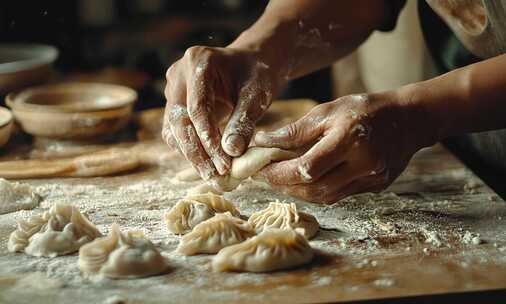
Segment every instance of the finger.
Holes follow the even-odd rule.
[[[212,116],[215,108],[215,97],[213,89],[213,77],[209,77],[208,70],[196,69],[187,91],[188,99],[188,110],[190,118],[197,134],[204,149],[211,159],[219,174],[226,174],[230,168],[231,164],[231,160],[229,155],[225,153],[221,146],[221,135]]]
[[[239,93],[238,102],[226,127],[222,139],[222,146],[226,153],[232,156],[240,156],[247,148],[252,137],[255,125],[270,105],[271,101],[271,95],[268,91],[258,87],[257,88],[252,81],[241,88]]]
[[[291,185],[309,183],[319,180],[320,178],[346,160],[348,148],[346,133],[340,128],[328,134],[324,137],[303,155],[298,158],[272,164],[263,169],[260,174],[272,184],[287,185]]]
[[[186,99],[186,90],[182,89],[185,86],[177,85],[173,85],[168,81],[166,91],[167,105],[164,118],[164,129],[163,136],[169,144],[174,140],[178,149],[199,173],[203,179],[208,179],[216,174],[215,168],[201,145],[198,137],[193,127],[185,105],[183,103]]]
[[[320,137],[323,132],[323,123],[318,123],[314,113],[310,112],[297,121],[289,124],[273,132],[267,132],[259,131],[255,136],[255,144],[264,147],[275,147],[285,149],[294,149],[315,141]]]
[[[182,153],[179,148],[170,129],[170,127],[169,125],[165,126],[165,123],[162,129],[162,138],[165,142],[170,147],[180,153]]]
[[[185,158],[191,162],[193,167],[198,171],[200,175],[204,180],[208,180],[218,174],[212,162],[201,144],[198,136],[194,128],[188,115],[177,120],[173,120],[174,124],[171,124],[171,130],[177,143]]]
[[[339,189],[353,180],[359,175],[356,171],[356,169],[348,163],[344,163],[336,168],[335,168],[324,176],[319,181],[309,184],[285,185],[280,185],[272,184],[271,186],[275,189],[283,193],[304,199],[313,202],[320,203],[324,201],[334,193],[336,189]]]
[[[312,202],[325,203],[334,202],[350,194],[350,190],[345,189],[347,185],[351,185],[353,181],[363,178],[369,175],[368,171],[364,169],[361,163],[354,162],[354,163],[346,162],[332,170],[315,182],[310,184],[286,185],[272,185],[273,188],[283,193],[301,198]],[[380,180],[376,176],[374,180]],[[355,189],[350,189],[353,191],[358,191]]]

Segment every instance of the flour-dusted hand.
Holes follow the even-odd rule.
[[[419,106],[392,93],[380,93],[368,95],[352,95],[343,97],[328,103],[319,105],[298,121],[271,133],[257,133],[255,139],[256,145],[289,149],[305,146],[311,147],[306,153],[297,158],[272,164],[259,173],[268,180],[278,190],[310,201],[331,203],[355,193],[380,191],[387,187],[404,169],[415,152],[433,143],[435,137],[430,126],[423,124],[424,112]]]
[[[167,103],[163,129],[163,137],[170,145],[174,146],[192,163],[204,180],[220,174],[225,174],[230,170],[231,156],[240,156],[246,149],[250,141],[256,121],[261,117],[271,103],[273,91],[277,85],[268,65],[255,52],[231,48],[216,48],[196,46],[188,49],[182,58],[170,67],[167,72],[167,83],[165,92]],[[221,123],[227,123],[222,135],[219,127]]]

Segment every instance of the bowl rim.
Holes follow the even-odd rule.
[[[36,86],[9,93],[6,97],[6,105],[14,111],[36,112],[55,113],[87,113],[108,111],[130,106],[137,100],[138,96],[137,92],[129,87],[113,84],[86,82],[61,82],[63,83],[58,83]],[[114,102],[106,107],[93,107],[78,109],[57,105],[26,103],[24,99],[20,99],[20,97],[25,97],[24,98],[38,94],[42,92],[47,92],[58,88],[66,90],[78,92],[80,91],[99,88],[105,91],[120,91],[125,95],[120,98],[116,97],[113,98]]]
[[[13,115],[11,111],[8,108],[0,106],[0,128],[3,128],[8,125],[13,121]]]
[[[0,52],[23,53],[28,57],[34,57],[29,59],[23,59],[2,63],[0,63],[0,75],[9,74],[28,70],[53,63],[59,57],[59,50],[54,46],[42,44],[2,43],[0,45]]]

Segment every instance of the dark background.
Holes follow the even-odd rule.
[[[164,105],[163,96],[152,85],[157,79],[160,86],[167,68],[180,57],[186,48],[193,45],[225,46],[258,18],[267,4],[268,0],[191,0],[187,1],[155,0],[62,0],[58,1],[24,0],[2,0],[0,4],[0,43],[11,42],[21,42],[42,43],[56,46],[61,51],[56,66],[62,77],[70,73],[79,72],[92,72],[107,67],[124,68],[146,74],[153,81],[139,90],[140,98],[138,105],[140,109]],[[281,98],[310,98],[321,101],[331,100],[330,73],[327,69],[291,82],[282,94]]]

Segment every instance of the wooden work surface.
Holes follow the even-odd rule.
[[[184,190],[196,184],[173,184],[170,179],[181,167],[181,158],[169,152],[164,166],[147,167],[121,176],[83,179],[50,179],[26,181],[45,198],[39,209],[0,215],[0,303],[141,303],[196,302],[200,303],[301,302],[333,302],[498,289],[506,287],[506,203],[443,147],[438,145],[419,152],[399,179],[384,193],[358,195],[329,206],[310,204],[274,193],[267,186],[251,181],[227,196],[247,215],[263,208],[274,199],[296,202],[299,208],[316,216],[323,228],[311,243],[319,252],[313,263],[300,269],[264,274],[213,273],[209,269],[210,256],[205,255],[186,258],[174,256],[172,252],[179,238],[169,234],[160,222],[160,215],[184,195]],[[114,221],[123,226],[140,228],[157,244],[172,265],[172,270],[164,275],[145,279],[120,281],[106,280],[88,280],[81,277],[76,264],[77,255],[48,259],[8,253],[6,247],[8,236],[15,226],[15,220],[36,213],[61,200],[66,200],[79,206],[104,233]],[[297,108],[297,102],[289,106]]]

